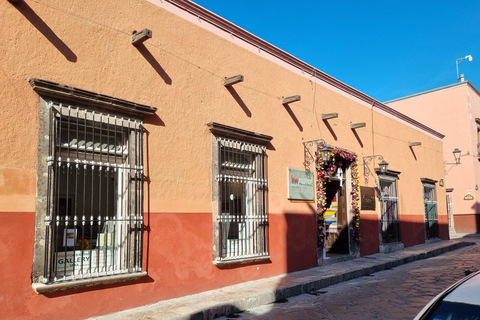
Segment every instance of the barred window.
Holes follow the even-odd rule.
[[[265,147],[240,141],[218,138],[219,162],[218,185],[220,204],[218,220],[220,249],[219,260],[237,259],[261,256],[268,256],[266,245],[266,233],[267,217],[265,211],[265,196],[264,192],[267,182],[264,175],[264,157]]]
[[[52,283],[142,271],[143,182],[143,121],[98,112],[67,105],[50,102],[48,109],[48,157],[47,200],[45,218],[45,250],[43,283]]]
[[[437,211],[436,190],[434,184],[427,183],[423,183],[424,206],[425,210],[425,221],[426,239],[437,238],[438,236],[438,222]]]
[[[206,124],[212,133],[212,157],[213,163],[212,172],[213,232],[213,256],[214,264],[219,267],[232,264],[258,262],[270,259],[268,251],[268,218],[266,206],[267,200],[266,145],[270,143],[273,137],[213,122]]]
[[[142,268],[143,188],[143,149],[144,119],[155,114],[156,108],[42,79],[33,78],[28,81],[39,97],[39,136],[37,170],[37,191],[35,225],[35,242],[31,277],[32,287],[36,293],[42,293],[139,279],[147,274]]]
[[[395,177],[383,176],[379,176],[380,200],[380,206],[381,216],[380,223],[382,244],[400,242],[398,211],[397,181]]]

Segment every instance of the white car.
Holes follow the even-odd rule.
[[[415,320],[480,320],[480,271],[477,271],[464,278],[453,285],[430,301],[414,319]]]

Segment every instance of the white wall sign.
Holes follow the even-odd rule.
[[[83,272],[93,272],[93,270],[106,271],[105,267],[109,268],[113,266],[112,252],[111,248],[107,250],[103,249],[95,249],[91,250],[83,250],[60,252],[56,253],[55,266],[55,270],[58,274],[64,271],[69,272],[75,270],[75,272],[79,271],[83,268]]]
[[[288,199],[303,200],[314,200],[314,185],[313,172],[300,169],[287,168],[288,188]]]

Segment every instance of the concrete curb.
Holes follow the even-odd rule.
[[[369,275],[376,272],[393,268],[408,263],[437,256],[447,252],[459,249],[477,243],[458,240],[441,241],[409,247],[400,251],[386,254],[380,253],[333,264],[326,265],[260,280],[252,281],[192,295],[160,302],[103,316],[91,318],[98,320],[123,319],[191,320],[208,320],[246,310],[256,307],[284,300],[290,297],[312,292],[338,283]]]

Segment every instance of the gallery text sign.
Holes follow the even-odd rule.
[[[104,270],[105,267],[112,267],[112,250],[110,249],[106,250],[104,249],[94,249],[92,250],[83,250],[60,252],[56,254],[55,266],[56,272],[71,271],[75,270],[76,271],[83,269],[82,271],[87,272],[91,272],[90,268],[91,269],[97,269]]]
[[[303,200],[314,200],[314,185],[313,172],[300,169],[288,168],[288,199]]]

